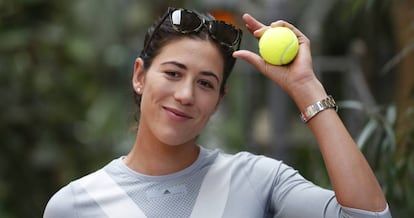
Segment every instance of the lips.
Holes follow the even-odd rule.
[[[168,107],[163,107],[173,118],[184,119],[191,119],[194,118],[190,115],[180,110],[174,108]]]

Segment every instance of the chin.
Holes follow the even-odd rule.
[[[195,144],[196,136],[194,137],[188,137],[184,138],[176,135],[177,134],[172,134],[174,135],[166,135],[159,137],[159,140],[163,143],[170,146],[179,146],[187,144]]]

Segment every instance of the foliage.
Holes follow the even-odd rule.
[[[413,203],[414,189],[412,185],[414,178],[414,152],[412,146],[414,144],[413,105],[403,108],[400,102],[396,102],[397,91],[403,88],[398,84],[393,88],[394,82],[400,73],[397,67],[404,59],[409,62],[409,54],[413,52],[412,43],[406,44],[398,53],[395,47],[398,43],[394,26],[396,19],[392,11],[398,1],[336,1],[336,7],[332,9],[326,20],[325,33],[325,39],[330,43],[325,48],[328,53],[335,54],[347,54],[351,43],[357,39],[363,42],[365,46],[361,52],[361,64],[372,93],[370,93],[378,103],[367,106],[367,102],[351,101],[342,101],[342,108],[350,109],[356,113],[362,113],[365,120],[365,124],[356,140],[358,144],[374,170],[383,187],[392,212],[395,217],[410,217],[410,214],[414,214],[414,207]],[[411,7],[411,2],[398,0],[399,6]],[[405,36],[409,36],[409,25],[404,29],[399,29]],[[412,102],[414,95],[410,94],[408,98],[401,101]],[[413,20],[406,22],[412,24]],[[412,91],[414,87],[409,87]],[[399,120],[403,120],[402,125]]]
[[[341,108],[355,110],[363,113],[367,119],[365,126],[356,140],[362,151],[367,158],[383,187],[387,198],[393,211],[393,215],[397,217],[403,217],[414,212],[413,198],[414,194],[414,187],[411,185],[414,178],[414,151],[411,145],[414,143],[414,125],[411,121],[404,129],[399,129],[396,123],[396,110],[395,106],[382,107],[378,106],[374,107],[368,107],[360,102],[356,101],[342,101],[340,104]],[[409,120],[414,120],[414,107],[410,107],[404,117]]]
[[[164,1],[63,0],[59,1],[35,0],[0,1],[0,196],[0,218],[27,217],[40,217],[47,201],[55,191],[68,182],[104,165],[115,156],[125,154],[134,141],[133,120],[134,109],[129,78],[133,62],[143,39],[143,31],[154,17],[152,13],[160,8]],[[412,146],[414,142],[414,122],[408,122],[408,126],[400,127],[395,124],[395,106],[379,107],[369,112],[361,102],[344,102],[346,108],[364,112],[367,122],[357,140],[384,187],[395,217],[403,217],[407,214],[413,214],[414,190],[411,183],[414,179],[414,156]],[[388,5],[390,1],[359,1],[338,1],[327,21],[325,28],[334,27],[336,31],[330,31],[322,41],[326,42],[326,54],[341,54],[347,52],[351,38],[356,36],[367,39],[370,50],[370,72],[379,72],[382,67],[377,64],[386,62],[393,51]],[[214,133],[224,133],[228,136],[224,142],[230,144],[229,150],[237,150],[248,138],[246,132],[251,131],[249,118],[243,116],[252,109],[246,99],[257,102],[267,101],[261,95],[245,96],[237,92],[253,88],[244,86],[246,80],[253,79],[243,74],[234,77],[230,99],[222,109],[227,118],[223,121],[220,114],[214,118],[223,128]],[[309,179],[324,185],[329,183],[318,150],[305,147],[294,147],[297,165]],[[414,108],[410,108],[405,115],[407,120],[414,120]],[[381,95],[391,90],[373,87]],[[186,1],[172,1],[177,7]],[[393,66],[401,59],[396,58],[389,66]],[[374,81],[377,75],[369,75]]]
[[[1,145],[0,150],[0,217],[40,217],[48,199],[63,184],[105,164],[116,154],[125,153],[133,135],[128,129],[131,125],[133,108],[130,88],[128,84],[135,51],[130,49],[139,47],[136,42],[139,26],[134,16],[137,5],[124,5],[110,1],[0,1],[0,96],[1,100],[0,115]],[[93,10],[98,2],[100,6],[100,10]]]

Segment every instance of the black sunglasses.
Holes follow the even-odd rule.
[[[200,30],[205,26],[208,30],[209,34],[212,38],[212,39],[221,44],[221,45],[234,51],[239,49],[242,36],[242,30],[234,26],[223,21],[213,20],[206,20],[194,11],[189,10],[180,8],[181,9],[172,8],[170,7],[161,20],[154,29],[151,35],[144,45],[143,54],[145,54],[156,32],[169,15],[171,23],[174,30],[180,33],[185,34],[196,32]]]

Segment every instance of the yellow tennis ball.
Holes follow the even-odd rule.
[[[259,52],[263,59],[267,62],[273,65],[284,65],[289,63],[295,58],[299,48],[298,40],[296,36],[293,31],[286,27],[273,27],[266,30],[263,34],[259,40]]]

